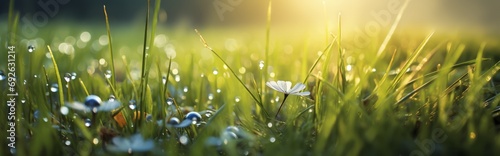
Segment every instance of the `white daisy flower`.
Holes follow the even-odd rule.
[[[130,154],[133,152],[145,152],[150,150],[153,149],[154,145],[153,140],[150,139],[145,141],[141,134],[135,134],[129,138],[119,137],[114,137],[112,140],[112,145],[107,146],[107,149],[114,152],[127,152]]]
[[[268,81],[270,82],[266,82],[266,85],[271,88],[277,91],[284,93],[284,98],[275,116],[276,119],[283,105],[285,100],[287,99],[288,95],[294,95],[305,96],[310,95],[310,92],[308,91],[300,92],[306,87],[305,85],[301,83],[297,83],[296,85],[292,87],[292,83],[289,81]]]
[[[119,102],[115,100],[105,101],[103,102],[100,97],[99,97],[95,95],[90,95],[88,96],[87,96],[84,102],[85,103],[77,102],[67,103],[66,105],[71,108],[77,110],[79,110],[85,112],[85,113],[90,112],[96,113],[100,111],[109,111],[113,110],[117,108],[121,105],[120,102]]]
[[[271,82],[266,82],[266,85],[271,88],[275,90],[283,93],[286,95],[294,95],[305,96],[310,95],[310,93],[309,91],[301,92],[300,91],[304,89],[305,89],[306,86],[304,84],[300,83],[297,83],[292,89],[292,83],[289,81],[269,81]]]

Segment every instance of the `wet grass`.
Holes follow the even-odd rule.
[[[50,155],[178,155],[413,155],[493,155],[500,152],[499,116],[495,111],[500,101],[498,72],[500,65],[496,51],[500,50],[497,40],[484,39],[450,38],[441,32],[428,32],[424,35],[414,35],[392,30],[386,41],[361,48],[353,48],[347,33],[343,33],[341,19],[335,28],[324,33],[300,35],[274,30],[269,23],[260,34],[214,28],[189,29],[185,28],[156,28],[157,7],[142,26],[111,29],[107,19],[105,25],[95,26],[68,27],[60,24],[47,26],[35,39],[18,38],[3,42],[16,47],[16,89],[18,93],[15,110],[16,149],[9,149],[9,139],[3,139],[1,150],[4,154],[31,155],[45,154]],[[283,80],[305,84],[310,96],[288,96],[280,112],[275,116],[286,95],[265,86],[265,82]],[[88,95],[98,95],[103,101],[97,112],[86,112],[67,106],[77,103],[88,104]],[[8,99],[8,69],[0,66],[3,73],[0,81],[1,99]],[[144,141],[135,145],[125,145],[117,140],[132,138],[133,134],[140,134]],[[9,18],[9,31],[16,32],[17,17]],[[120,106],[109,110],[102,107],[119,100]],[[2,120],[0,124],[5,131],[11,121]],[[8,114],[10,107],[5,103],[1,114]],[[267,22],[272,21],[270,8]],[[122,151],[115,151],[117,147],[125,147]],[[153,142],[152,148],[147,142]]]

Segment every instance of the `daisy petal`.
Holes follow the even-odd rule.
[[[283,92],[276,82],[274,81],[269,81],[271,82],[266,82],[266,85],[271,88],[277,91],[282,92]]]
[[[289,92],[293,94],[293,93],[298,92],[302,90],[306,87],[305,85],[301,83],[297,83]]]
[[[292,94],[292,95],[305,96],[311,95],[310,94],[310,92],[308,91],[303,92],[293,93]]]
[[[121,105],[120,102],[116,101],[107,101],[109,102],[104,102],[99,108],[98,106],[98,111],[109,111],[113,110],[117,108]]]
[[[86,112],[90,112],[91,109],[82,103],[78,102],[73,102],[71,103],[67,103],[66,105],[71,108],[77,110]]]
[[[278,81],[277,83],[281,90],[281,92],[286,93],[284,94],[288,94],[289,87],[287,86],[291,86],[291,82],[289,81]]]
[[[290,93],[290,88],[292,87],[292,83],[290,81],[286,81],[286,92],[289,93]]]

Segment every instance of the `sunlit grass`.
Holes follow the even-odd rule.
[[[498,72],[500,65],[496,51],[500,50],[496,41],[476,39],[449,38],[438,31],[412,34],[392,28],[382,42],[372,42],[366,47],[354,48],[348,39],[352,33],[344,33],[340,14],[336,26],[329,28],[326,23],[327,32],[307,33],[286,32],[270,25],[272,8],[269,0],[268,25],[257,29],[229,31],[225,29],[211,28],[157,27],[158,6],[153,9],[151,19],[145,17],[145,25],[112,29],[113,22],[98,26],[74,26],[48,25],[46,29],[56,33],[40,33],[35,40],[19,38],[8,45],[16,46],[17,58],[17,89],[20,93],[16,105],[16,151],[2,145],[5,154],[30,155],[42,154],[53,155],[141,155],[145,152],[151,155],[372,155],[400,155],[423,154],[452,155],[463,154],[491,155],[499,152],[500,141],[498,118],[491,113],[500,103]],[[110,111],[85,112],[65,107],[67,103],[77,102],[84,103],[89,95],[99,96],[105,104],[116,99],[122,106]],[[305,84],[308,96],[287,96],[266,87],[266,82],[279,80]],[[8,99],[7,81],[4,77],[0,82],[2,90],[1,99]],[[17,18],[9,16],[10,32],[15,30]],[[1,110],[2,114],[8,114],[8,108]],[[7,69],[1,66],[0,70],[6,73]]]

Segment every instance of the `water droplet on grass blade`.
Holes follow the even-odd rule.
[[[259,61],[259,69],[262,70],[264,66],[264,61]]]
[[[133,111],[136,107],[137,109],[137,102],[134,100],[130,100],[128,103],[128,108],[132,109]]]
[[[106,72],[104,74],[107,79],[111,78],[112,75],[110,70],[106,70]]]
[[[208,99],[211,100],[213,100],[214,97],[212,93],[209,93],[208,95]]]
[[[91,120],[89,119],[85,119],[84,124],[86,127],[90,127],[91,125]]]
[[[272,126],[274,125],[270,122],[266,125],[270,128],[274,127]]]
[[[7,78],[4,73],[3,70],[0,70],[0,81],[6,79]]]
[[[112,102],[116,100],[116,97],[114,95],[110,95],[109,99],[107,100],[110,102]]]
[[[170,105],[174,104],[174,99],[172,98],[167,98],[166,102],[168,106],[169,105]]]
[[[71,80],[75,80],[77,75],[74,71],[72,74],[71,72]]]
[[[65,81],[68,82],[71,80],[71,74],[70,73],[66,73],[64,77]]]
[[[43,118],[44,123],[45,122],[48,122],[48,118]]]
[[[67,140],[65,141],[65,145],[69,146],[70,144],[71,146],[71,141]]]
[[[170,118],[170,119],[168,123],[169,124],[173,125],[177,125],[181,122],[180,121],[177,117],[174,117]]]
[[[184,145],[186,145],[189,141],[188,137],[186,135],[182,135],[179,139],[180,143]]]
[[[50,88],[50,91],[54,93],[58,91],[58,84],[52,84]]]
[[[33,53],[31,52],[35,51],[35,47],[31,45],[29,45],[28,48],[28,52]]]
[[[61,114],[63,115],[67,115],[69,112],[69,111],[68,107],[64,106],[63,105],[60,109]]]
[[[129,106],[130,109],[135,110],[137,106],[136,105],[135,103],[130,103]]]
[[[183,92],[188,92],[188,87],[184,87]]]
[[[211,72],[215,75],[218,75],[218,70],[217,69],[213,69],[213,72]]]
[[[166,84],[167,80],[166,76],[163,76],[162,79],[162,84]]]

